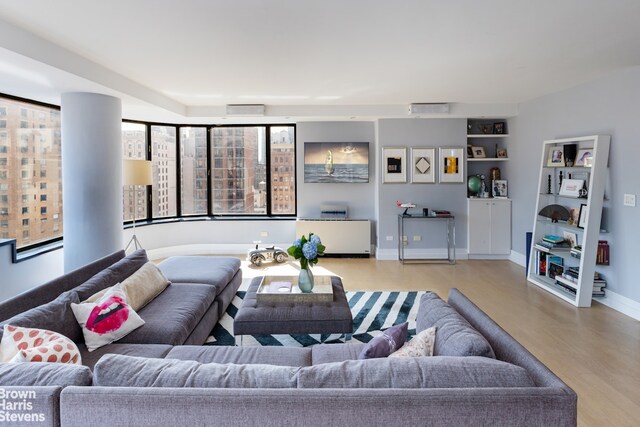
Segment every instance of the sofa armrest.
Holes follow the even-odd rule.
[[[62,388],[57,386],[35,387],[11,386],[0,386],[0,425],[23,426],[45,426],[56,427],[60,426],[60,395]]]

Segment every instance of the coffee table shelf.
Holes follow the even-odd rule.
[[[264,276],[260,284],[256,295],[258,302],[288,302],[292,303],[313,302],[329,302],[333,301],[333,288],[330,276],[314,276],[314,287],[311,293],[304,293],[298,288],[298,276]]]

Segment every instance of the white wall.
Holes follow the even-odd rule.
[[[510,197],[513,198],[513,229],[512,248],[521,254],[525,254],[525,232],[532,231],[535,215],[536,183],[543,140],[595,134],[609,134],[611,138],[609,181],[606,192],[609,199],[605,204],[606,227],[611,231],[600,238],[608,240],[611,248],[611,266],[596,266],[607,280],[607,286],[612,298],[616,298],[632,306],[640,302],[640,288],[638,284],[637,248],[640,241],[640,232],[638,226],[640,218],[640,208],[623,207],[623,193],[640,194],[638,183],[638,160],[640,156],[640,128],[638,117],[640,110],[640,67],[636,67],[554,94],[546,96],[521,104],[518,116],[509,121],[510,132],[509,153],[510,161],[506,163]]]
[[[64,270],[63,250],[61,248],[15,264],[12,261],[12,256],[13,246],[7,244],[0,246],[0,301],[10,298],[48,281],[63,274]]]
[[[419,213],[422,207],[430,209],[449,210],[456,218],[456,253],[460,256],[466,255],[466,171],[464,171],[464,183],[456,184],[437,184],[438,178],[435,184],[382,184],[378,174],[378,211],[379,221],[377,242],[379,258],[390,259],[397,259],[398,229],[397,216],[404,210],[396,206],[396,201],[416,203]],[[458,146],[466,149],[466,119],[409,119],[387,119],[378,121],[378,147],[376,169],[381,170],[380,160],[382,147],[407,147],[407,162],[411,160],[410,147],[436,147],[436,159],[438,154],[437,147],[449,147]],[[407,247],[407,257],[446,256],[446,236],[443,222],[412,221],[404,228],[410,241]],[[413,241],[413,235],[421,236],[422,241]],[[409,168],[407,174],[407,181],[411,181]],[[388,236],[393,236],[393,241],[386,240]]]

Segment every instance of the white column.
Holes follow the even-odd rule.
[[[123,211],[122,198],[122,159],[121,126],[122,116],[120,99],[95,93],[66,93],[62,95],[61,106],[63,201],[63,217],[64,255],[65,273],[70,271],[122,248]]]

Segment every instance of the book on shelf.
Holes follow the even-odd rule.
[[[535,243],[535,248],[546,252],[553,251],[567,251],[571,249],[570,244],[564,241],[557,243],[552,243],[547,241],[543,239]]]
[[[445,210],[432,210],[434,216],[439,217],[446,217],[451,216],[451,213],[449,211]]]
[[[558,275],[562,275],[564,271],[564,261],[562,257],[554,255],[548,255],[547,258],[547,263],[548,269],[547,273],[550,278],[553,279]]]
[[[565,239],[562,237],[555,235],[545,235],[542,240],[543,240],[547,242],[555,244],[559,243],[564,242]]]
[[[596,264],[603,265],[609,265],[609,246],[607,241],[605,240],[599,240],[597,250],[597,257]]]
[[[562,290],[571,294],[575,296],[577,292],[576,289],[559,281],[556,280],[554,283],[556,287],[560,288]]]
[[[546,275],[547,268],[545,267],[547,266],[546,261],[547,253],[543,252],[536,252],[536,259],[535,270],[536,274],[541,275]]]

